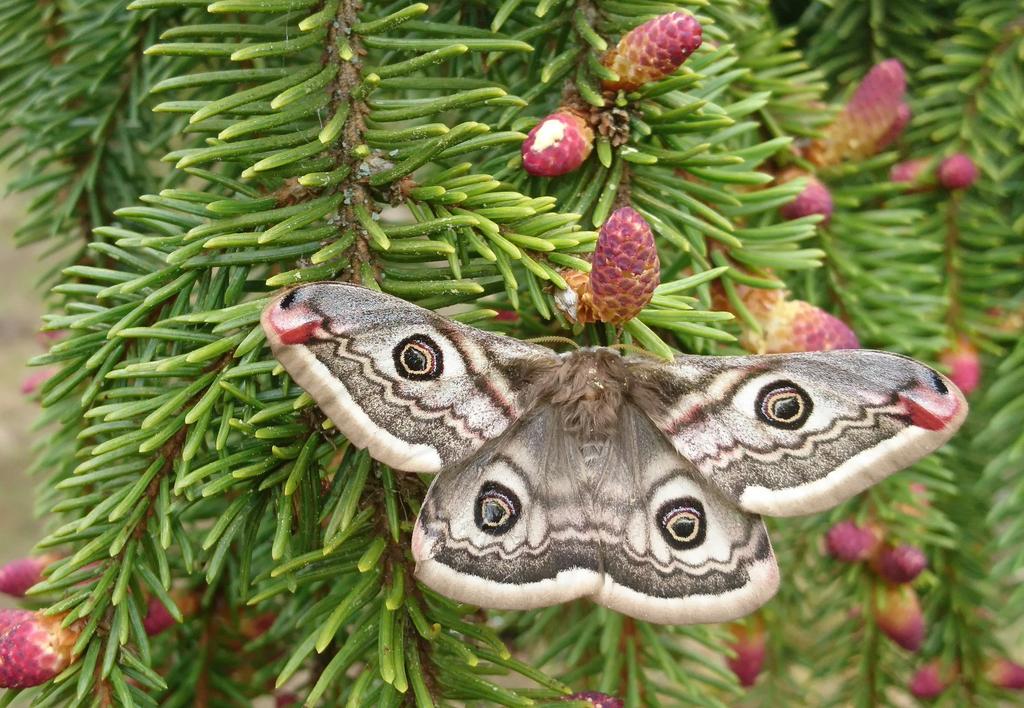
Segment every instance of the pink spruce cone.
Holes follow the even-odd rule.
[[[917,699],[928,700],[936,698],[944,692],[949,686],[949,680],[943,676],[942,666],[936,659],[924,665],[915,672],[909,684],[909,690]]]
[[[835,164],[846,159],[859,159],[875,154],[890,136],[890,132],[902,113],[909,116],[909,112],[899,107],[905,106],[906,75],[902,65],[898,60],[890,59],[875,65],[864,78],[849,101],[833,123],[826,129],[824,137],[811,145],[808,154],[809,159],[819,166]]]
[[[22,622],[34,615],[33,611],[21,609],[9,609],[5,608],[0,610],[0,637],[12,626]]]
[[[600,229],[589,275],[576,271],[564,270],[563,275],[570,287],[555,298],[559,306],[573,321],[583,323],[598,321],[619,324],[624,323],[636,316],[651,299],[660,281],[660,263],[652,231],[644,218],[630,207],[623,207],[612,213]]]
[[[32,611],[13,611],[22,613],[0,633],[0,688],[22,688],[39,685],[53,679],[70,664],[72,659],[71,651],[79,635],[77,628],[61,628],[62,616],[47,616]]]
[[[521,148],[524,169],[533,176],[553,177],[566,174],[575,170],[585,161],[591,152],[594,139],[593,131],[586,121],[574,113],[563,110],[547,116],[531,130]]]
[[[917,187],[929,187],[930,173],[932,162],[931,158],[916,158],[897,163],[891,167],[889,177],[891,182],[910,185]]]
[[[163,632],[177,623],[175,619],[161,601],[154,596],[150,596],[147,605],[147,612],[143,622],[143,627],[147,635],[154,636]],[[197,593],[176,588],[169,593],[171,598],[184,617],[192,615],[198,610],[200,598]]]
[[[825,540],[826,550],[830,556],[843,562],[854,563],[870,559],[875,553],[880,543],[881,532],[876,529],[859,526],[852,521],[846,520],[833,525],[826,534]]]
[[[595,249],[590,276],[590,289],[593,306],[601,321],[615,323],[624,323],[638,314],[651,299],[660,281],[660,262],[651,228],[643,217],[629,206],[614,211],[601,228]]]
[[[60,557],[55,554],[47,554],[42,556],[20,558],[10,562],[0,568],[0,592],[15,597],[23,597],[28,589],[42,580],[42,571]]]
[[[727,659],[727,665],[737,677],[742,686],[749,687],[754,685],[764,666],[766,654],[766,635],[763,622],[759,617],[749,624],[739,623],[732,624],[729,628],[733,638],[728,646],[736,653],[735,657]]]
[[[143,622],[143,627],[147,635],[151,636],[155,636],[163,632],[175,624],[177,622],[161,601],[151,595],[147,605],[147,612]]]
[[[939,182],[944,188],[951,190],[969,188],[977,179],[979,174],[976,165],[970,157],[962,153],[957,153],[941,161],[937,174]]]
[[[824,216],[823,224],[827,224],[831,217],[833,210],[833,203],[831,195],[826,186],[814,177],[809,177],[807,185],[803,191],[792,201],[782,206],[780,212],[784,219],[791,220],[806,216],[818,214]]]
[[[981,366],[980,357],[976,348],[968,339],[961,337],[954,346],[940,354],[939,361],[950,370],[949,377],[966,396],[975,390],[980,383],[981,373]]]
[[[992,684],[1004,689],[1017,691],[1024,690],[1024,666],[1014,662],[1006,658],[1000,658],[990,665],[986,672],[986,676]]]
[[[653,19],[635,28],[622,37],[616,46],[603,56],[602,63],[618,75],[618,81],[603,81],[603,87],[608,90],[635,90],[648,83],[661,79],[675,71],[702,43],[702,28],[698,21],[691,16],[678,12],[673,12]]]
[[[876,569],[880,576],[889,582],[897,584],[913,582],[927,566],[927,558],[920,549],[911,545],[906,544],[896,547],[885,547],[877,557]]]
[[[589,701],[594,708],[623,708],[624,702],[619,698],[598,692],[589,691],[575,693],[564,697],[562,701]]]
[[[744,303],[763,329],[760,334],[748,328],[744,328],[740,336],[740,344],[753,353],[787,353],[860,348],[859,340],[850,327],[836,317],[805,301],[786,299],[786,292],[779,290],[759,290],[750,288],[742,295]]]
[[[891,640],[908,651],[916,652],[922,644],[925,636],[925,622],[918,597],[912,586],[905,584],[901,585],[888,585],[881,588],[876,592],[875,619],[878,626]]]
[[[878,141],[876,148],[876,152],[881,152],[897,141],[912,118],[912,113],[910,107],[905,103],[900,103],[896,111],[896,116],[886,131]]]
[[[20,392],[25,395],[33,395],[44,384],[57,373],[57,368],[45,368],[34,371],[24,378],[20,386]]]
[[[67,332],[66,330],[39,330],[35,336],[36,342],[44,349],[48,349],[56,342],[62,339],[66,336]]]

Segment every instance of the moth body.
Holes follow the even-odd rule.
[[[562,355],[556,365],[544,371],[528,393],[527,407],[534,407],[542,402],[556,407],[570,431],[583,437],[609,435],[616,424],[622,407],[631,394],[630,371],[618,353],[606,348],[589,348]]]
[[[462,325],[388,295],[337,282],[298,287],[269,305],[262,318],[274,354],[352,443],[399,470],[437,473],[424,500],[411,542],[419,580],[454,599],[493,608],[524,609],[584,598],[647,621],[677,624],[724,621],[751,612],[774,595],[780,576],[761,514],[789,516],[828,509],[935,449],[957,430],[968,410],[962,394],[948,378],[904,356],[864,350],[744,357],[677,356],[672,362],[620,354],[611,348],[589,348],[566,354]]]

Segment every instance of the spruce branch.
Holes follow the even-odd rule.
[[[999,697],[989,666],[1009,648],[991,637],[995,624],[1019,625],[1017,480],[1020,266],[1020,106],[1020,6],[982,2],[813,3],[797,27],[782,28],[767,1],[630,3],[608,0],[425,4],[346,0],[135,0],[126,14],[120,2],[95,0],[71,7],[18,1],[1,11],[2,127],[27,139],[10,143],[8,161],[28,163],[18,188],[39,190],[22,242],[57,236],[82,247],[56,276],[46,328],[67,333],[34,363],[60,368],[39,390],[48,436],[34,467],[53,526],[39,548],[61,550],[30,595],[77,635],[73,661],[56,681],[34,691],[36,703],[224,704],[275,692],[315,704],[553,703],[583,687],[621,695],[630,704],[733,704],[742,694],[723,658],[758,648],[769,670],[751,695],[762,702],[881,703],[903,690],[918,660],[891,641],[909,626],[879,609],[892,597],[924,610],[923,662],[951,660],[959,667],[955,697],[979,703]],[[374,462],[340,437],[267,352],[258,317],[280,287],[331,279],[360,283],[520,338],[573,334],[587,344],[636,344],[658,354],[735,352],[765,333],[763,302],[783,302],[826,323],[827,307],[853,324],[862,342],[937,362],[961,334],[981,349],[987,388],[975,398],[984,415],[952,447],[828,515],[779,526],[774,536],[781,563],[794,577],[773,603],[742,627],[662,628],[579,603],[525,613],[484,612],[448,600],[415,583],[408,543],[427,483]],[[868,158],[822,166],[807,157],[803,142],[823,139],[836,113],[821,100],[895,52],[911,70],[913,120],[906,133]],[[597,268],[599,231],[619,209],[634,209],[651,227],[662,280],[638,315],[620,324],[571,321],[562,297]],[[701,25],[704,43],[679,67],[645,83],[627,85],[632,68],[615,62],[624,36],[669,12]],[[878,560],[843,567],[821,550],[828,526],[845,522],[880,528],[886,545],[913,545],[931,564],[909,585],[885,577]],[[563,113],[590,141],[575,170],[544,177],[526,170],[523,152],[535,127]],[[956,151],[976,159],[982,175],[968,192],[909,188],[886,177],[902,158],[939,159]],[[830,195],[828,211],[791,211],[815,183]],[[801,668],[834,680],[808,688]]]

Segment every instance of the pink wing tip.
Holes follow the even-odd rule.
[[[966,412],[966,403],[961,392],[947,379],[935,375],[933,382],[922,383],[906,392],[901,393],[899,397],[905,407],[913,425],[929,430],[936,431],[958,428]]]
[[[411,545],[414,561],[419,562],[429,560],[433,557],[433,548],[434,544],[427,536],[422,524],[418,520],[414,527]]]
[[[264,327],[268,334],[276,337],[281,343],[289,345],[305,343],[320,329],[323,323],[323,318],[304,304],[294,302],[292,292],[277,300],[263,316]]]

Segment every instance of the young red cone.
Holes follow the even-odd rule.
[[[951,681],[951,677],[945,676],[950,672],[944,672],[939,660],[934,660],[917,669],[909,684],[909,690],[917,699],[928,700],[936,698],[947,689]]]
[[[906,103],[902,103],[897,107],[895,118],[886,131],[878,141],[876,148],[876,152],[881,152],[896,142],[912,118],[912,113],[910,107]]]
[[[150,596],[147,605],[147,613],[143,621],[143,627],[149,637],[158,635],[177,623],[175,619],[161,601],[154,596]],[[187,591],[179,589],[173,589],[170,594],[176,605],[183,616],[188,617],[197,611],[199,604],[199,597],[197,593]]]
[[[16,609],[6,609],[0,609],[0,637],[12,626],[31,618],[34,614],[32,610]]]
[[[601,228],[595,249],[590,276],[590,289],[594,308],[601,322],[623,323],[637,315],[650,300],[660,281],[660,263],[651,228],[643,217],[629,206],[614,211]]]
[[[587,701],[595,708],[623,708],[624,702],[619,698],[598,692],[589,691],[575,693],[564,697],[562,701]]]
[[[875,619],[878,626],[890,639],[903,648],[913,652],[919,649],[925,637],[925,622],[918,597],[912,586],[905,584],[901,585],[888,585],[876,590]]]
[[[603,56],[602,63],[618,75],[618,81],[603,81],[603,87],[608,90],[635,90],[648,83],[659,80],[672,73],[702,44],[702,27],[694,17],[678,12],[673,12],[653,19],[635,28],[622,37],[616,46]]]
[[[20,386],[20,392],[25,395],[32,395],[45,383],[57,373],[57,368],[46,368],[35,370],[23,379]]]
[[[35,339],[39,346],[46,350],[47,350],[56,342],[67,336],[67,330],[40,330],[35,335]]]
[[[557,294],[556,303],[574,321],[584,323],[597,321],[622,324],[636,316],[651,299],[660,279],[660,264],[652,231],[644,218],[632,208],[624,207],[612,213],[601,228],[593,257],[589,276],[578,271],[562,272],[570,288]]]
[[[143,620],[143,627],[147,635],[151,636],[155,636],[165,631],[176,623],[175,619],[160,600],[151,596],[148,601],[146,615]]]
[[[72,657],[71,650],[80,634],[73,624],[69,629],[61,627],[62,616],[46,616],[36,612],[26,612],[18,620],[12,621],[0,635],[0,688],[22,688],[39,685],[52,679],[70,665]]]
[[[0,592],[15,597],[23,597],[28,589],[42,580],[42,571],[60,557],[54,554],[47,554],[42,556],[27,557],[14,560],[0,567]]]
[[[890,169],[889,177],[891,182],[909,185],[921,189],[930,188],[934,185],[929,184],[931,177],[930,173],[932,162],[931,158],[916,158],[895,164]]]
[[[979,174],[976,165],[970,157],[962,153],[957,153],[943,160],[938,169],[937,175],[939,183],[945,188],[951,190],[969,188],[977,179]]]
[[[1024,666],[1012,661],[1007,658],[1000,658],[991,664],[987,670],[986,675],[988,679],[992,684],[1004,689],[1021,691],[1024,690]]]
[[[734,623],[728,626],[733,638],[728,646],[736,653],[735,657],[727,659],[727,665],[737,677],[742,686],[749,687],[754,685],[763,668],[766,655],[766,634],[764,628],[763,620],[758,617],[748,623]]]
[[[833,212],[833,203],[831,195],[826,186],[814,177],[808,176],[808,183],[802,192],[792,201],[782,206],[780,212],[784,219],[791,220],[812,215],[819,214],[824,217],[823,224],[827,224]]]
[[[827,553],[832,557],[843,562],[854,563],[870,559],[875,553],[880,543],[881,534],[877,529],[859,526],[852,521],[846,520],[838,523],[830,528],[825,537],[825,545]]]
[[[949,377],[961,390],[966,396],[975,390],[979,384],[981,375],[981,365],[979,353],[972,343],[968,339],[961,337],[954,346],[940,354],[939,361],[949,369]]]
[[[875,65],[864,78],[834,122],[825,131],[824,137],[811,145],[808,154],[809,159],[819,166],[832,165],[847,159],[860,159],[874,154],[892,138],[892,132],[902,115],[909,121],[909,112],[905,107],[906,74],[899,60],[891,59]]]
[[[877,557],[876,569],[880,576],[890,583],[898,584],[913,582],[927,566],[927,558],[919,548],[908,544],[904,544],[897,547],[885,547]]]
[[[550,177],[562,175],[576,170],[587,158],[591,152],[594,139],[593,131],[588,123],[581,117],[571,112],[563,110],[547,116],[531,130],[521,148],[524,169],[531,175]]]
[[[753,353],[786,353],[860,348],[859,340],[850,327],[836,317],[809,303],[799,300],[787,300],[785,291],[746,289],[742,296],[745,305],[761,326],[761,333],[746,327],[740,334],[740,344]]]

